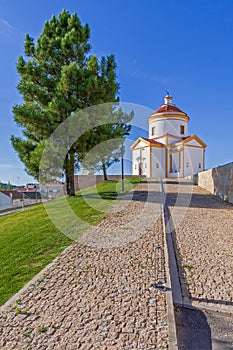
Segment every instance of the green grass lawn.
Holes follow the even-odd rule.
[[[39,204],[24,211],[1,217],[0,218],[0,306],[5,302],[31,279],[36,274],[55,258],[65,247],[71,244],[72,240],[59,231],[52,223],[43,205]],[[97,194],[93,188],[87,189],[75,197],[68,198],[68,202],[74,213],[85,222],[94,225],[103,219],[115,201],[118,197],[117,181],[106,181],[97,185]],[[62,208],[67,198],[60,198],[60,199],[52,201],[47,204],[49,210],[53,210],[54,206]],[[136,185],[141,180],[132,178],[126,182],[125,188],[126,192]],[[86,227],[80,227],[79,231],[80,235]],[[119,194],[120,198],[124,194]]]

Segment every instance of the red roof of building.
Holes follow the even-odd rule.
[[[39,191],[35,188],[27,188],[23,187],[25,188],[18,188],[17,191],[20,192],[35,192]]]
[[[157,110],[152,114],[154,114],[168,112],[175,112],[182,113],[186,115],[187,115],[186,113],[181,110],[173,104],[165,104],[163,105]]]
[[[19,192],[15,190],[0,190],[0,192],[10,197],[12,197],[12,199],[22,199],[23,197],[23,195]]]
[[[143,137],[140,138],[143,139],[148,142],[152,144],[154,144],[163,145],[163,144],[159,142],[152,139],[147,138]]]

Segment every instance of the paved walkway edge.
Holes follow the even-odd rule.
[[[180,280],[179,273],[176,256],[176,252],[173,241],[172,232],[172,217],[169,212],[166,202],[166,194],[164,188],[162,178],[161,180],[162,196],[162,200],[164,219],[163,217],[165,227],[164,229],[165,231],[167,247],[169,258],[169,264],[173,297],[174,305],[190,309],[199,309],[216,312],[228,315],[233,317],[233,305],[222,303],[214,303],[210,300],[196,300],[188,295],[182,294],[182,283],[186,284],[185,280]]]
[[[166,206],[166,202],[163,185],[162,180],[161,182],[162,206],[163,231],[164,236],[165,256],[165,265],[167,281],[166,284],[167,291],[166,292],[167,309],[168,315],[168,321],[169,343],[169,350],[178,350],[178,346],[176,324],[174,306],[174,295],[178,296],[180,292],[181,301],[182,299],[180,285],[179,280],[174,284],[174,277],[173,273],[175,268],[177,270],[176,263],[175,259],[175,267],[172,267],[173,262],[175,257],[173,248],[171,253],[171,243],[173,245],[171,238],[171,236],[169,240],[169,234],[167,231],[167,227]],[[175,277],[178,278],[178,270],[176,272]]]
[[[47,265],[37,274],[27,283],[15,294],[2,305],[0,307],[0,312],[4,311],[6,308],[16,302],[16,300],[20,299],[20,297],[30,286],[34,284],[46,274],[47,270],[49,270],[51,266],[53,266],[61,256],[62,255],[70,249],[72,245],[72,242],[71,245],[66,248],[56,257],[55,257],[53,261]]]

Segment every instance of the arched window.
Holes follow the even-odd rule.
[[[155,127],[152,127],[152,133],[151,131],[153,137],[154,134],[155,136]]]

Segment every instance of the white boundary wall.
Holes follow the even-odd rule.
[[[204,188],[213,194],[228,202],[233,204],[233,162],[205,171],[201,172],[193,176],[193,182],[203,188]]]
[[[12,205],[12,201],[11,197],[5,194],[0,192],[0,210],[3,210],[11,207]]]

